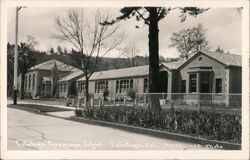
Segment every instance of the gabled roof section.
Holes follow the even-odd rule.
[[[208,55],[209,56],[210,56],[215,59],[221,62],[226,65],[231,66],[242,66],[242,57],[241,55],[231,54],[226,53],[210,52],[203,52],[203,53]]]
[[[74,78],[78,77],[83,76],[83,72],[81,70],[77,70],[73,72],[72,72],[67,75],[62,77],[62,78],[57,81],[59,82],[68,81],[73,79]]]
[[[178,68],[178,69],[184,66],[197,57],[202,54],[207,56],[217,61],[222,64],[226,65],[227,66],[236,66],[240,67],[242,66],[241,61],[242,63],[242,56],[240,55],[224,53],[212,52],[211,51],[209,52],[199,51],[181,65]]]
[[[74,67],[64,63],[57,60],[49,60],[51,61],[47,61],[43,63],[41,63],[39,64],[30,68],[30,70],[40,69],[41,70],[50,70],[54,67],[55,63],[57,68],[59,71],[71,71],[76,69]]]
[[[94,72],[92,76],[91,75],[90,80],[95,80],[108,79],[123,78],[132,77],[147,76],[149,73],[149,66],[147,65],[143,66],[133,67],[129,68],[117,69],[105,71]],[[85,77],[83,77],[77,80],[78,81],[84,81],[85,79]]]
[[[182,64],[186,62],[187,61],[177,61],[179,62],[175,62],[161,63],[168,68],[170,70],[174,70],[179,68]]]

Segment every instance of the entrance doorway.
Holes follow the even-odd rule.
[[[160,92],[162,92],[167,93],[168,89],[168,72],[166,71],[161,71],[159,75],[159,82]]]

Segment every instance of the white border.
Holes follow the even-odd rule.
[[[211,1],[205,0],[202,1],[198,0],[185,0],[169,1],[157,0],[151,1],[147,0],[142,1],[134,0],[91,0],[65,0],[61,1],[57,0],[32,0],[2,0],[1,3],[1,47],[0,61],[1,67],[1,89],[0,95],[1,97],[1,155],[3,159],[17,159],[15,158],[24,159],[44,159],[48,158],[59,159],[130,159],[169,159],[167,158],[176,159],[249,159],[249,0],[209,0]],[[176,150],[166,151],[168,150],[146,151],[70,151],[72,150],[64,151],[7,151],[7,112],[6,108],[7,100],[7,96],[6,92],[7,88],[6,82],[7,60],[6,55],[7,45],[7,7],[16,5],[20,6],[37,7],[72,7],[76,6],[95,7],[109,7],[138,6],[182,6],[213,7],[243,7],[242,18],[242,77],[243,75],[242,82],[242,102],[245,102],[242,106],[242,147],[242,151],[199,151],[194,150],[188,151]]]

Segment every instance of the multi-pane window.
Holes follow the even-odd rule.
[[[143,89],[144,93],[148,92],[148,78],[145,78],[144,81],[144,88]]]
[[[222,91],[222,79],[216,79],[216,93],[221,93]]]
[[[184,93],[186,92],[186,80],[182,80],[181,83],[181,92]]]
[[[117,80],[116,83],[116,93],[126,93],[129,88],[133,88],[133,79],[128,80],[128,79],[124,80]]]
[[[35,87],[35,74],[33,74],[32,87],[33,91]]]
[[[97,81],[99,82],[95,82],[95,93],[103,93],[105,89],[108,89],[108,81]]]
[[[196,91],[197,87],[197,75],[195,74],[190,74],[190,92],[196,92],[197,90]]]
[[[210,74],[208,73],[202,73],[200,76],[200,81],[201,81],[200,85],[201,83],[200,88],[200,92],[203,93],[209,93],[210,89]]]
[[[78,85],[78,93],[84,93],[85,87],[85,83],[81,82],[79,82]]]

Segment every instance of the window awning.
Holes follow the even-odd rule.
[[[190,67],[188,71],[187,70],[188,73],[197,72],[212,72],[212,70],[213,72],[212,67],[208,66],[204,67],[206,66],[196,66],[194,67]]]

